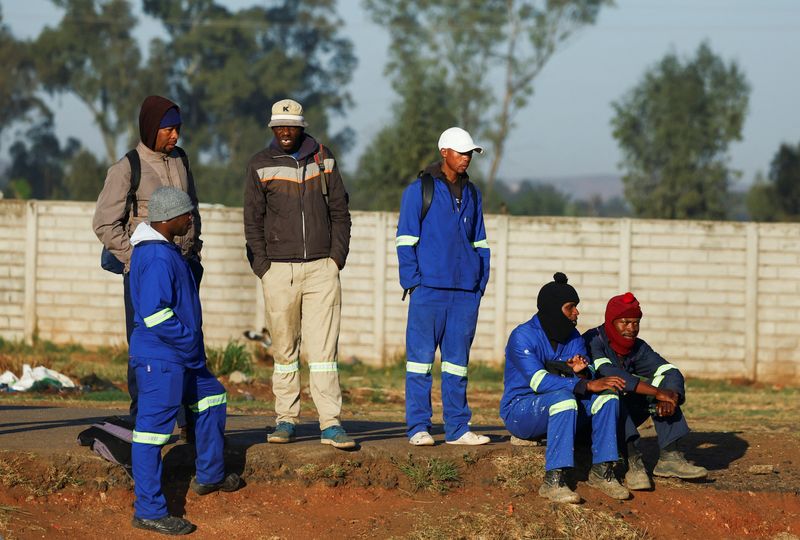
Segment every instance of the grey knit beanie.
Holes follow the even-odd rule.
[[[175,187],[163,186],[155,190],[151,196],[148,206],[148,221],[149,223],[166,221],[191,211],[195,208],[191,200],[187,193]]]

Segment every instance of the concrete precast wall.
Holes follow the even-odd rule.
[[[564,271],[581,296],[579,330],[601,324],[607,298],[631,289],[642,302],[644,313],[641,337],[690,376],[740,378],[800,383],[800,227],[790,224],[507,216],[487,215],[487,234],[492,252],[491,278],[482,303],[472,354],[474,361],[502,361],[506,338],[515,326],[533,316],[537,291],[557,271]],[[102,270],[99,265],[100,245],[91,228],[94,203],[0,200],[0,337],[13,340],[39,338],[57,342],[108,346],[125,342],[121,277]],[[402,302],[394,244],[397,214],[382,212],[354,212],[350,255],[341,276],[343,301],[340,358],[380,363],[403,353],[407,302]],[[202,205],[205,274],[201,288],[206,342],[217,347],[240,337],[245,329],[261,329],[264,320],[260,284],[250,270],[245,256],[241,209]]]

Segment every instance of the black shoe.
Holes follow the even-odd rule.
[[[196,526],[187,520],[179,517],[171,516],[167,516],[153,520],[134,517],[132,521],[132,526],[138,528],[168,535],[184,535],[189,534],[196,530]]]
[[[202,484],[196,481],[196,477],[193,477],[190,483],[190,486],[193,491],[199,495],[206,495],[215,491],[232,492],[242,488],[242,481],[238,474],[234,473],[230,473],[224,478],[222,482],[214,484]]]

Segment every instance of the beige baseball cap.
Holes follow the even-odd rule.
[[[301,104],[291,99],[284,99],[275,103],[272,107],[271,118],[268,124],[270,128],[278,126],[296,126],[306,128],[307,124],[304,119],[303,112],[303,108]]]

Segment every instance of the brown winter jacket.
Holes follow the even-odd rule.
[[[125,272],[128,272],[132,247],[129,240],[137,225],[147,219],[149,198],[155,189],[162,186],[177,187],[188,193],[197,209],[197,198],[195,186],[190,180],[177,150],[167,154],[152,150],[146,143],[153,146],[160,121],[166,111],[176,105],[170,101],[156,96],[149,96],[143,104],[139,119],[142,141],[137,145],[136,150],[140,157],[141,171],[140,183],[137,192],[138,216],[134,217],[132,208],[127,221],[123,226],[127,193],[130,187],[131,171],[128,159],[124,157],[110,167],[97,202],[93,222],[94,232],[106,248],[125,265]],[[199,238],[201,227],[199,212],[195,208],[193,224],[187,235],[175,237],[175,243],[181,246],[184,256],[198,257],[202,244]]]
[[[321,189],[320,172],[314,158],[320,146],[312,136],[305,135],[296,159],[279,148],[275,141],[250,159],[246,172],[244,200],[244,229],[252,269],[257,276],[263,277],[272,261],[305,261],[328,257],[332,258],[340,269],[344,267],[349,249],[351,221],[345,188],[333,155],[328,148],[324,148],[324,166],[328,181],[328,205],[324,200]]]

